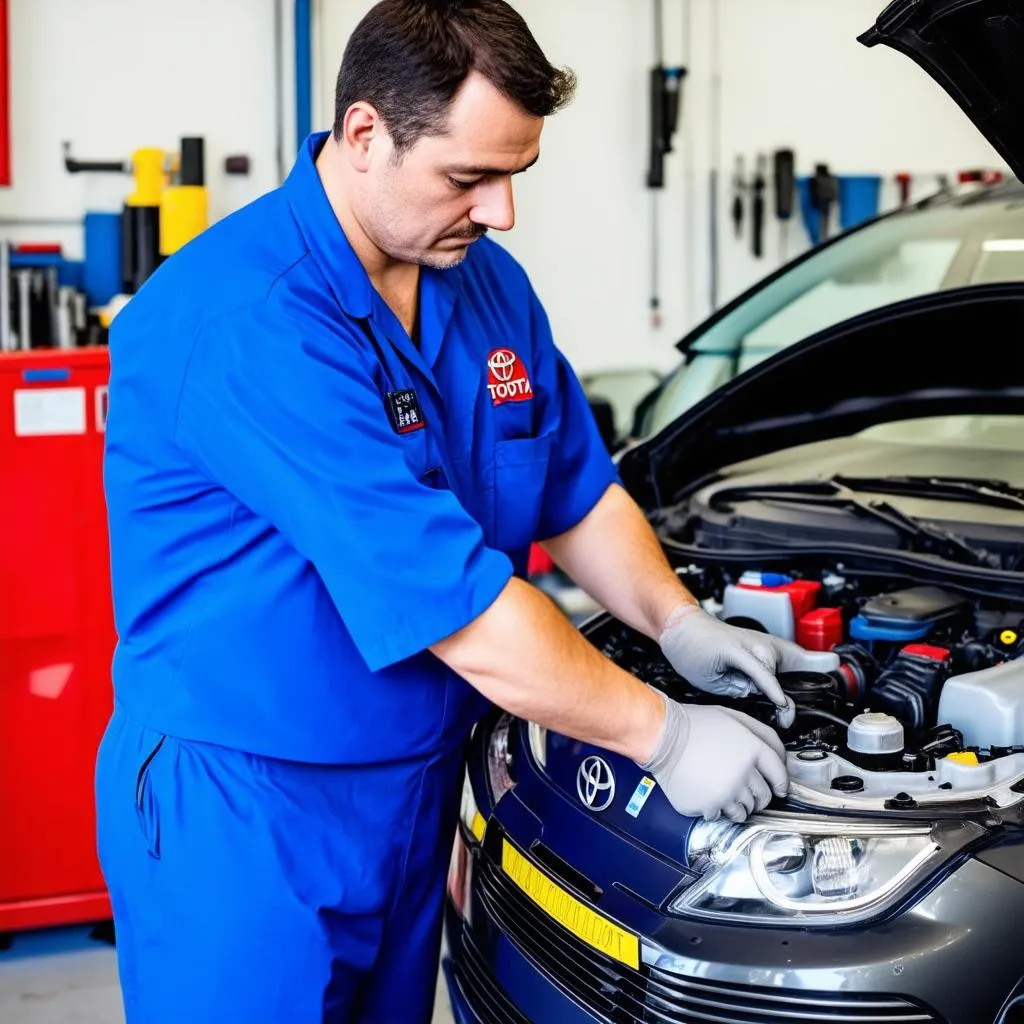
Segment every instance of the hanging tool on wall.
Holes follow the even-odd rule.
[[[659,265],[659,224],[658,193],[665,185],[664,165],[666,156],[673,151],[672,141],[678,126],[681,104],[682,82],[686,74],[686,68],[665,65],[664,58],[662,0],[654,0],[653,10],[655,63],[649,73],[650,147],[646,184],[651,191],[651,288],[650,305],[652,326],[661,327]]]
[[[775,217],[780,223],[779,242],[780,262],[785,263],[788,259],[789,225],[793,215],[795,186],[795,155],[793,149],[780,149],[773,153],[773,176]]]
[[[878,175],[839,175],[838,180],[838,198],[839,226],[842,231],[846,231],[876,217],[879,211],[882,177]]]
[[[900,207],[905,207],[909,201],[912,178],[911,174],[907,172],[900,172],[896,174],[895,179],[898,189]]]
[[[827,239],[829,235],[832,210],[838,196],[838,183],[827,164],[820,163],[815,166],[815,173],[808,183],[810,212],[808,231],[814,244],[819,244]]]
[[[732,199],[730,211],[731,219],[733,223],[735,236],[738,241],[742,236],[744,217],[744,195],[746,187],[744,160],[743,155],[737,155],[732,180]]]
[[[651,149],[647,180],[648,187],[654,189],[664,188],[664,160],[666,155],[672,152],[672,139],[677,129],[681,94],[682,79],[685,74],[685,69],[674,67],[667,68],[657,65],[650,70]]]
[[[764,253],[763,240],[765,215],[766,159],[764,154],[760,153],[756,156],[755,171],[752,186],[753,195],[752,200],[752,253],[755,258],[762,258]]]

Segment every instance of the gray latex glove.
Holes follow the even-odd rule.
[[[665,723],[651,760],[640,766],[656,780],[675,809],[681,814],[715,820],[722,816],[741,823],[752,813],[762,810],[774,796],[783,797],[789,791],[784,746],[772,728],[730,708],[701,705],[681,705],[659,692],[665,706]]]
[[[730,698],[742,698],[760,691],[780,709],[779,724],[786,729],[792,724],[794,712],[792,702],[784,693],[776,678],[778,672],[807,671],[830,672],[839,666],[838,656],[830,652],[807,651],[796,644],[764,633],[728,625],[692,605],[683,605],[672,613],[660,638],[661,650],[676,672],[696,688],[715,695]]]

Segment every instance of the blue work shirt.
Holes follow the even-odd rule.
[[[328,204],[314,162],[327,133],[310,136],[285,184],[212,227],[166,262],[117,316],[110,333],[111,372],[105,462],[117,644],[113,668],[115,695],[133,718],[159,732],[281,758],[328,763],[372,763],[433,754],[459,743],[487,703],[427,649],[486,611],[514,573],[524,574],[530,542],[563,533],[584,518],[616,476],[576,377],[553,343],[545,314],[520,266],[492,240],[479,239],[457,269],[420,273],[418,346],[413,344],[364,271]]]

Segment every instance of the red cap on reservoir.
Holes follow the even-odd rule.
[[[841,610],[837,608],[818,608],[800,617],[796,626],[796,642],[807,650],[828,651],[843,641],[843,623]]]
[[[758,584],[739,582],[738,586],[742,589],[749,590],[766,590],[788,594],[795,622],[815,608],[822,586],[821,581],[797,580],[788,583],[775,586],[763,586]]]
[[[932,660],[943,662],[949,659],[951,653],[949,649],[926,644],[912,644],[902,647],[901,654],[926,658]]]
[[[798,580],[779,588],[789,594],[795,620],[799,620],[815,609],[822,585],[819,581]]]

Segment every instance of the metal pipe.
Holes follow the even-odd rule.
[[[285,181],[285,59],[281,50],[285,43],[285,10],[283,0],[273,0],[273,112],[274,134],[274,159],[278,168],[278,184]]]
[[[58,347],[62,349],[69,349],[74,347],[73,321],[73,289],[69,286],[61,286],[58,291],[56,310],[56,335],[55,340]]]
[[[0,352],[8,352],[13,350],[10,318],[11,306],[9,257],[10,243],[3,240],[0,244]]]
[[[663,18],[663,9],[662,0],[654,0],[654,46],[655,62],[659,67],[664,65]]]
[[[19,332],[17,348],[23,351],[28,351],[31,347],[31,313],[30,308],[31,272],[27,270],[17,270],[15,274],[18,286],[19,298]]]
[[[696,236],[695,185],[693,150],[692,117],[684,117],[682,129],[683,133],[682,148],[684,189],[683,206],[683,231],[680,238],[685,239],[683,252],[685,272],[685,302],[687,331],[695,321],[697,304],[696,295],[696,268],[699,262],[691,242]],[[683,28],[682,67],[691,69],[691,43],[693,22],[691,0],[683,0]]]
[[[11,170],[11,129],[10,106],[10,52],[8,6],[7,0],[0,0],[0,186],[8,186],[12,185]]]
[[[717,3],[713,0],[710,7],[711,21],[711,53],[712,57],[711,78],[711,113],[710,194],[709,198],[710,218],[709,298],[711,313],[718,309],[719,302],[719,183],[721,163],[721,137],[720,130],[721,108],[721,65],[719,9]]]
[[[295,86],[297,151],[301,149],[303,143],[312,130],[312,113],[311,109],[312,85],[311,22],[312,21],[311,0],[294,0]]]
[[[70,227],[83,228],[83,221],[79,218],[40,217],[24,216],[22,217],[0,217],[0,226],[27,226]]]

